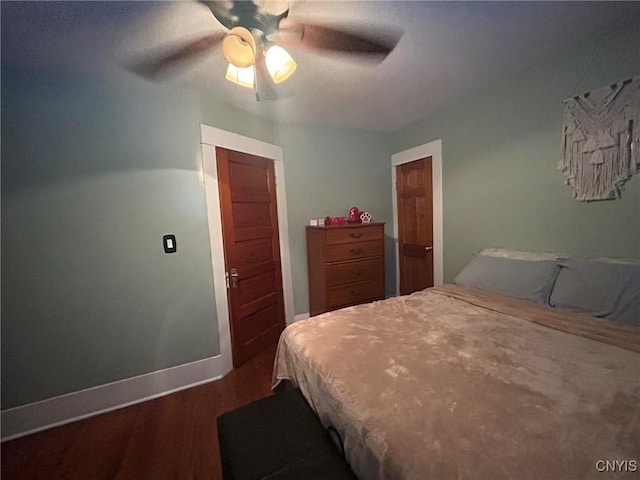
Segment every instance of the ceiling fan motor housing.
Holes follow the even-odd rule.
[[[280,21],[288,16],[289,10],[288,1],[280,0],[272,0],[240,1],[236,0],[230,1],[212,1],[200,0],[209,7],[215,18],[225,27],[230,30],[237,26],[242,26],[251,31],[258,30],[267,36],[278,30]]]

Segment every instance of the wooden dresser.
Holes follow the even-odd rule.
[[[306,226],[309,281],[310,316],[314,316],[331,310],[385,298],[384,227],[384,223],[373,223],[369,224],[351,224],[324,227]]]

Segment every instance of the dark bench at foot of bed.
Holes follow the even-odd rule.
[[[255,480],[268,478],[270,480],[296,479],[307,480],[357,480],[327,431],[323,426],[298,389],[291,389],[254,402],[219,416],[217,420],[221,460],[224,480]]]

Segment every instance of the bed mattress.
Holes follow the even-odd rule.
[[[281,337],[274,366],[274,386],[284,378],[298,386],[325,426],[333,425],[343,439],[347,459],[361,480],[387,479],[575,479],[602,478],[602,461],[627,461],[605,478],[632,478],[634,462],[640,462],[640,329],[586,316],[574,314],[474,289],[446,285],[403,296],[328,313],[289,325]]]

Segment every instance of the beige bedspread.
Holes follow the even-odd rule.
[[[445,286],[325,314],[290,325],[281,336],[274,368],[274,385],[284,378],[298,385],[325,425],[333,425],[343,438],[348,461],[361,480],[388,479],[582,479],[639,478],[640,462],[640,330],[589,317],[559,312],[550,308],[461,287]],[[617,472],[600,472],[607,463],[617,460]]]

